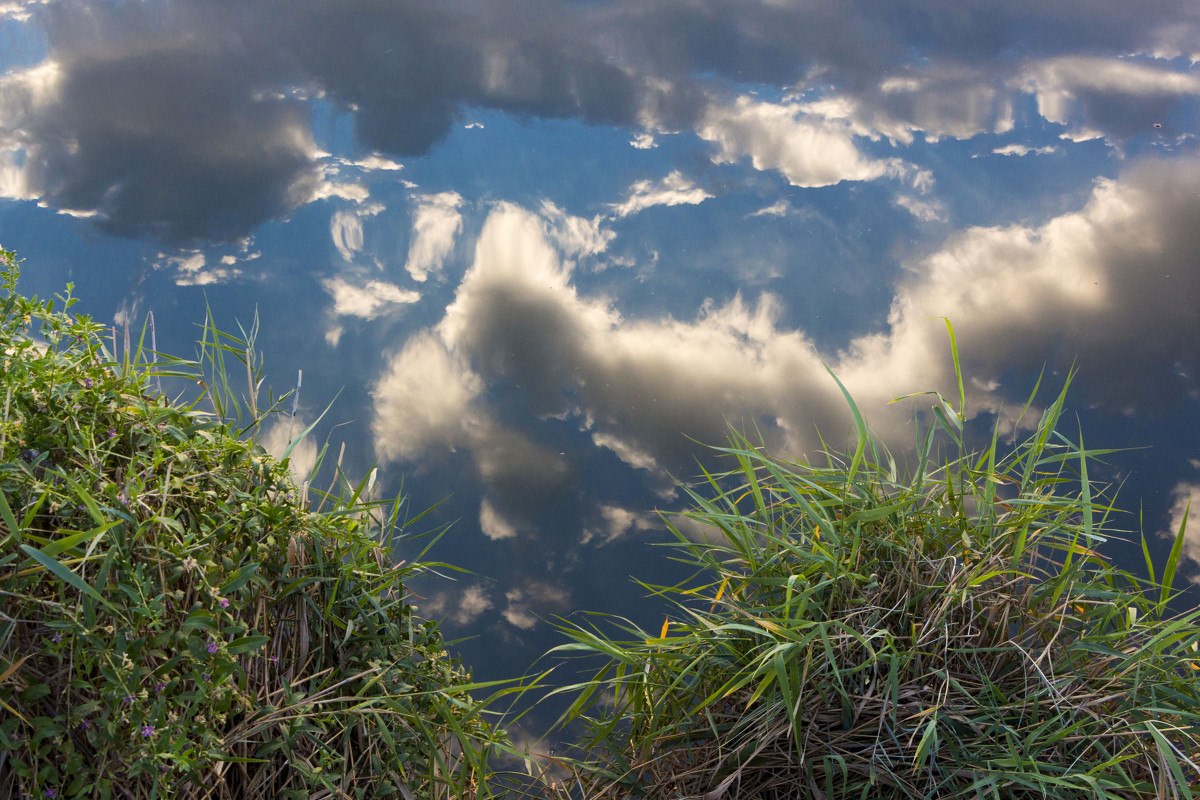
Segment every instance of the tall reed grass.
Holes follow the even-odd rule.
[[[961,372],[957,406],[934,393],[934,412],[911,465],[896,463],[846,394],[858,430],[854,451],[807,463],[775,458],[737,433],[723,449],[731,467],[690,490],[695,509],[685,516],[708,533],[691,539],[675,525],[677,557],[696,567],[695,578],[681,585],[648,587],[671,604],[662,630],[648,631],[624,619],[561,624],[570,642],[555,649],[559,655],[584,655],[604,662],[589,680],[561,689],[575,698],[562,723],[585,727],[582,755],[556,761],[573,775],[549,790],[556,797],[774,800],[806,798],[1190,798],[1200,749],[1200,610],[1174,616],[1170,607],[1184,532],[1181,527],[1165,564],[1157,569],[1143,538],[1146,578],[1118,569],[1099,552],[1112,526],[1112,498],[1092,484],[1088,464],[1102,454],[1061,433],[1067,387],[1046,407],[1027,439],[1005,449],[998,426],[987,446],[973,453],[964,444]]]

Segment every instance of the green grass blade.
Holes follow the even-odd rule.
[[[121,614],[119,610],[76,574],[54,559],[32,546],[21,544],[20,549],[57,577],[64,582],[97,601],[120,618]]]

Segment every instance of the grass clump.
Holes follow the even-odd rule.
[[[414,617],[403,584],[421,565],[391,563],[391,547],[402,538],[404,504],[370,501],[368,481],[351,486],[341,474],[314,511],[286,468],[245,437],[264,419],[256,400],[260,367],[251,335],[229,336],[208,323],[198,360],[163,359],[140,347],[116,360],[99,325],[69,312],[73,298],[45,301],[19,296],[15,254],[0,252],[0,412],[0,798],[171,798],[472,797],[486,793],[488,752],[506,739],[483,718],[484,703],[471,698],[466,672],[446,653],[436,624]],[[151,386],[182,378],[201,382],[206,403],[173,404]],[[224,371],[225,359],[246,367],[249,386],[241,404]]]
[[[573,761],[572,796],[780,800],[790,798],[1189,798],[1200,742],[1200,611],[1174,617],[1167,607],[1184,532],[1180,531],[1162,575],[1156,572],[1143,539],[1149,580],[1119,570],[1098,552],[1112,508],[1088,478],[1088,461],[1098,455],[1058,432],[1065,387],[1024,442],[1003,452],[996,435],[982,453],[963,448],[962,411],[937,395],[936,425],[922,435],[915,467],[905,476],[850,403],[859,431],[856,450],[821,464],[783,462],[737,435],[722,452],[732,461],[730,471],[711,475],[688,517],[708,531],[706,538],[677,534],[680,557],[699,568],[696,578],[679,586],[649,587],[672,600],[674,610],[659,632],[620,620],[615,637],[607,625],[563,625],[573,641],[558,651],[604,658],[592,680],[567,689],[578,696],[564,718],[586,724],[586,757]],[[950,439],[951,458],[935,457],[935,429]]]

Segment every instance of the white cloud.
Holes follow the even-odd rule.
[[[651,149],[658,146],[652,134],[643,132],[636,135],[630,142],[631,146],[637,149]]]
[[[172,255],[159,252],[151,266],[156,270],[165,269],[174,270],[174,283],[179,286],[198,286],[211,285],[235,279],[242,274],[242,270],[226,266],[208,267],[203,251],[197,250],[184,250]]]
[[[507,603],[502,615],[509,623],[522,630],[530,630],[537,626],[539,618],[565,610],[570,602],[570,593],[561,587],[542,581],[527,578],[518,586],[508,591],[505,596]]]
[[[331,218],[330,225],[331,238],[335,246],[345,261],[352,261],[356,253],[363,249],[363,218],[377,215],[384,210],[384,205],[377,203],[371,203],[353,208],[336,212]]]
[[[58,63],[52,60],[47,60],[31,67],[14,70],[0,76],[0,198],[15,200],[33,200],[38,198],[41,191],[35,170],[27,157],[27,133],[19,125],[20,121],[36,116],[56,101],[60,93],[63,71]],[[12,6],[0,6],[2,11]]]
[[[485,536],[493,540],[497,540],[513,538],[517,535],[517,528],[513,523],[503,517],[488,500],[484,499],[481,503],[479,518],[480,527]]]
[[[464,625],[472,622],[480,615],[493,607],[494,604],[481,585],[473,585],[464,590],[453,619],[456,623]]]
[[[1025,156],[1030,154],[1039,155],[1043,155],[1056,152],[1057,148],[1053,146],[1032,147],[1017,143],[1013,143],[992,149],[993,154],[1005,156]]]
[[[547,222],[548,231],[552,239],[566,256],[593,256],[605,251],[616,235],[613,231],[603,229],[604,216],[599,216],[589,219],[570,215],[548,200],[542,202],[542,213]]]
[[[1126,59],[1082,56],[1064,56],[1034,63],[1027,68],[1022,77],[1022,86],[1037,93],[1041,112],[1049,121],[1066,122],[1065,114],[1058,110],[1059,95],[1081,90],[1093,90],[1105,93],[1147,95],[1200,95],[1200,75],[1177,72],[1159,65],[1146,64]]]
[[[613,204],[614,212],[621,217],[629,216],[650,207],[659,205],[674,206],[684,204],[698,204],[714,196],[695,184],[678,171],[674,171],[660,181],[643,180],[635,182],[628,190],[626,199],[620,203]]]
[[[714,163],[729,163],[748,157],[757,170],[778,170],[792,185],[809,188],[832,185],[844,181],[872,180],[895,172],[899,162],[874,160],[862,154],[855,145],[849,127],[806,112],[796,103],[772,104],[743,96],[730,106],[711,106],[696,132],[703,138],[718,145],[718,152],[713,155]]]
[[[431,275],[439,274],[445,259],[453,249],[454,241],[462,227],[462,217],[458,210],[464,200],[454,191],[416,197],[417,207],[414,213],[413,232],[405,268],[415,281],[423,282]]]
[[[391,359],[389,367],[372,389],[376,412],[372,424],[377,455],[384,461],[413,459],[430,447],[455,448],[468,443],[470,427],[478,423],[478,415],[472,410],[472,403],[483,390],[483,382],[462,358],[454,355],[434,336],[426,332],[409,339],[400,353]]]
[[[1180,529],[1186,526],[1183,552],[1185,557],[1195,564],[1200,564],[1200,482],[1182,481],[1175,486],[1171,493],[1172,503],[1169,526],[1161,534],[1163,538],[1174,539]],[[1191,461],[1193,469],[1200,469],[1200,461]],[[1200,582],[1200,573],[1192,578],[1196,582]]]
[[[323,287],[334,299],[334,314],[341,316],[354,316],[368,320],[376,318],[390,306],[416,303],[420,298],[420,294],[379,280],[371,280],[360,286],[352,284],[340,276],[322,280]]]
[[[1071,127],[1064,137],[1077,142],[1114,134],[1125,135],[1147,128],[1162,117],[1174,102],[1181,98],[1200,95],[1200,75],[1175,71],[1158,64],[1149,64],[1127,59],[1084,56],[1067,56],[1031,63],[1013,83],[1014,88],[1035,94],[1039,114],[1049,121]]]
[[[666,473],[661,473],[658,461],[651,452],[641,449],[631,442],[624,439],[615,433],[595,432],[591,437],[594,444],[598,447],[610,450],[622,461],[634,469],[640,469],[655,474],[659,477],[666,477]]]
[[[31,16],[30,7],[37,5],[42,5],[47,4],[50,0],[9,0],[6,2],[0,2],[0,20],[5,19],[11,19],[18,22],[23,22],[29,20]]]
[[[1200,63],[1200,48],[1197,44],[1200,40],[1200,26],[1194,23],[1181,22],[1160,26],[1156,32],[1156,43],[1153,49],[1147,54],[1157,59],[1171,60],[1182,56],[1188,58],[1193,66]]]
[[[1156,372],[1156,364],[1183,362],[1183,372],[1195,374],[1196,353],[1178,343],[1200,341],[1200,318],[1193,298],[1200,295],[1200,273],[1192,255],[1200,245],[1200,233],[1185,221],[1200,218],[1200,160],[1139,163],[1118,180],[1099,180],[1084,208],[1054,218],[1041,225],[969,229],[950,238],[941,249],[913,266],[914,277],[901,286],[892,305],[887,332],[858,338],[835,367],[848,385],[870,396],[872,386],[898,387],[903,377],[920,386],[945,384],[942,335],[928,325],[928,319],[947,315],[954,323],[966,373],[985,382],[1015,366],[1043,361],[1058,352],[1068,367],[1076,358],[1091,401],[1120,407],[1180,391],[1183,386],[1161,382],[1183,379]],[[992,406],[988,391],[975,390],[976,409]]]
[[[762,208],[750,214],[751,217],[766,216],[782,217],[794,212],[794,209],[786,199],[780,199],[773,204]]]
[[[1011,98],[1008,92],[995,85],[994,78],[963,67],[941,66],[883,80],[875,90],[858,96],[830,95],[798,106],[806,113],[831,121],[840,121],[848,125],[854,134],[875,139],[882,137],[895,144],[912,144],[916,133],[921,132],[927,140],[933,142],[945,137],[967,139],[986,132],[1001,133],[1010,130],[1014,124]]]
[[[922,130],[915,122],[896,119],[881,109],[869,107],[864,100],[844,95],[828,95],[818,100],[805,102],[796,105],[796,110],[819,119],[846,125],[854,135],[872,139],[886,138],[893,143],[908,145],[914,141],[914,133]],[[911,79],[912,88],[905,91],[915,91],[921,84]]]
[[[493,608],[495,604],[484,586],[477,583],[459,590],[455,589],[440,591],[428,595],[419,608],[425,618],[443,618],[458,625],[468,625],[473,623],[484,613]]]
[[[582,299],[571,284],[568,265],[560,259],[536,216],[512,206],[501,206],[488,217],[476,247],[475,258],[438,330],[447,346],[487,380],[505,380],[521,387],[538,415],[575,413],[593,420],[592,439],[635,465],[653,469],[664,452],[677,454],[679,463],[690,461],[691,446],[681,431],[713,442],[723,437],[727,413],[733,413],[741,402],[772,417],[805,411],[805,398],[816,397],[815,404],[835,404],[834,388],[812,346],[799,334],[776,333],[773,323],[780,309],[774,299],[765,295],[754,309],[738,298],[725,306],[708,305],[696,322],[625,321],[604,299]]]
[[[368,172],[377,171],[398,171],[403,169],[403,165],[393,160],[387,158],[378,153],[374,153],[362,159],[356,160],[338,159],[342,165],[354,167]]]
[[[923,222],[944,221],[943,209],[940,203],[933,201],[926,201],[906,195],[898,195],[895,200],[896,204],[907,211]]]
[[[339,211],[332,216],[330,224],[331,237],[336,248],[346,261],[351,261],[355,253],[363,247],[363,233],[361,217],[352,211]]]
[[[597,539],[601,545],[607,544],[625,536],[631,532],[644,532],[662,527],[658,515],[652,512],[640,512],[613,505],[605,504],[599,508],[600,518],[597,524],[586,529],[580,543],[586,544]]]
[[[362,203],[369,199],[370,193],[367,187],[357,183],[335,182],[323,179],[316,183],[310,195],[306,199],[308,203],[326,199],[337,198],[356,203]]]
[[[486,383],[457,349],[445,344],[445,332],[424,331],[409,339],[400,353],[390,358],[389,367],[372,389],[375,413],[372,423],[376,454],[382,462],[409,460],[435,452],[468,448],[482,482],[499,495],[518,494],[529,500],[558,489],[569,476],[561,456],[491,418],[481,399]],[[486,500],[481,510],[481,521],[487,524],[487,530],[502,538],[514,534],[520,509]]]
[[[995,412],[1010,420],[1014,412],[998,379],[1012,369],[1053,359],[1063,369],[1077,359],[1090,401],[1118,407],[1180,394],[1187,376],[1200,373],[1199,355],[1186,343],[1200,341],[1200,318],[1193,298],[1200,295],[1200,273],[1193,257],[1200,243],[1200,196],[1200,160],[1141,163],[1117,181],[1100,181],[1084,207],[1034,226],[976,227],[957,233],[930,255],[908,265],[910,274],[898,287],[884,328],[854,337],[843,352],[821,356],[803,330],[781,326],[782,308],[773,295],[706,303],[694,319],[626,319],[607,298],[580,295],[540,216],[504,203],[491,212],[476,243],[474,259],[436,332],[420,337],[420,348],[436,348],[446,376],[431,375],[412,357],[397,358],[387,381],[409,382],[411,390],[376,393],[380,453],[420,455],[420,438],[479,451],[476,464],[490,475],[489,502],[511,520],[518,492],[506,490],[496,466],[515,447],[494,444],[516,434],[490,421],[482,386],[505,385],[520,391],[532,417],[576,418],[595,444],[654,476],[694,468],[695,445],[685,437],[720,443],[730,423],[743,428],[751,419],[773,449],[799,456],[820,446],[817,430],[835,447],[852,431],[842,397],[822,362],[829,362],[884,440],[902,448],[911,442],[911,404],[888,404],[899,395],[933,388],[953,397],[955,384],[942,316],[953,321],[966,376],[969,413]],[[519,437],[521,459],[535,464],[547,454],[537,444]],[[1179,364],[1160,377],[1154,364]],[[426,416],[406,410],[418,398]],[[464,384],[474,387],[465,403]]]

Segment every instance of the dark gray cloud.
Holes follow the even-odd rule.
[[[172,241],[237,238],[251,232],[254,227],[306,201],[318,184],[309,116],[304,105],[295,100],[258,98],[225,66],[220,55],[172,48],[122,54],[120,58],[83,57],[64,64],[56,101],[29,120],[25,132],[31,141],[27,158],[28,177],[46,202],[57,207],[98,211],[103,226],[121,235],[150,235]]]

